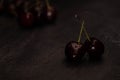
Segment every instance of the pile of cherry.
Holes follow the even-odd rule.
[[[86,58],[85,55],[86,53],[88,56],[90,61],[91,60],[97,61],[102,59],[102,56],[104,52],[104,44],[98,39],[94,37],[90,37],[87,32],[86,28],[84,26],[84,22],[83,20],[82,25],[80,31],[80,32],[79,36],[78,41],[71,41],[66,45],[65,50],[65,55],[67,59],[67,60],[72,61],[81,61],[81,60]],[[83,30],[86,36],[87,40],[86,39],[84,43],[81,43],[81,37]]]
[[[41,0],[30,1],[28,0],[10,0],[12,1],[6,0],[0,0],[0,13],[6,13],[4,14],[8,13],[6,14],[13,17],[16,17],[17,20],[20,25],[24,27],[33,27],[33,25],[42,25],[48,23],[54,23],[54,22],[56,18],[56,9],[52,6],[50,5],[48,0],[43,0],[45,1]]]

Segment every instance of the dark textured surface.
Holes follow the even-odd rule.
[[[20,29],[15,19],[12,19],[1,16],[0,19],[0,80],[120,80],[120,52],[119,54],[120,48],[120,33],[119,35],[120,29],[120,1],[118,0],[72,0],[74,1],[66,0],[54,0],[53,3],[57,6],[59,13],[59,15],[56,24],[52,25],[49,25],[41,28],[37,28],[32,30],[24,30]],[[88,32],[92,35],[90,36],[95,36],[99,39],[104,42],[105,46],[105,52],[103,56],[103,61],[99,62],[89,62],[89,61],[85,59],[81,64],[77,65],[72,64],[68,63],[65,61],[64,50],[65,46],[69,41],[73,40],[77,40],[79,32],[80,27],[80,23],[75,18],[75,13],[76,15],[77,13],[80,18],[84,15],[86,16],[85,21],[85,27],[86,25]],[[85,38],[83,37],[82,42]]]

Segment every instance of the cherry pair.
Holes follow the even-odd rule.
[[[101,41],[94,37],[89,37],[87,32],[85,28],[84,27],[84,22],[83,20],[82,26],[80,31],[80,35],[79,36],[78,41],[71,41],[66,45],[65,50],[65,55],[68,60],[73,61],[79,61],[83,59],[86,53],[89,55],[89,59],[94,60],[96,60],[101,59],[104,52],[104,45]],[[87,41],[86,39],[84,43],[82,43],[80,42],[81,38],[81,36],[83,29],[86,35],[87,39]]]

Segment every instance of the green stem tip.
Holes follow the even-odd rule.
[[[81,41],[81,37],[84,26],[84,19],[82,23],[82,24],[79,35],[78,39],[78,43],[82,42]]]

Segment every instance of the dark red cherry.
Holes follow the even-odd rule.
[[[35,18],[35,24],[38,25],[42,25],[40,24],[44,23],[43,8],[43,3],[38,0],[37,1],[35,7],[33,7],[32,12]]]
[[[32,13],[31,13],[29,9],[30,5],[30,2],[29,1],[25,1],[23,5],[23,9],[22,13],[20,13],[18,17],[18,21],[23,28],[29,28],[33,26],[34,21],[34,17]]]
[[[104,44],[99,40],[93,37],[89,39],[91,40],[90,41],[88,40],[85,41],[84,46],[85,46],[90,59],[92,59],[95,60],[93,59],[98,60],[96,59],[101,59],[102,56],[104,52]]]
[[[34,18],[33,14],[30,12],[25,12],[21,14],[19,18],[19,21],[20,25],[24,27],[24,28],[28,27],[32,27],[33,26]]]
[[[45,17],[47,22],[49,23],[50,21],[50,23],[55,21],[56,20],[57,12],[55,8],[51,6],[52,7],[47,8],[45,12]]]
[[[83,57],[86,51],[84,47],[83,48],[83,44],[79,44],[79,43],[75,41],[71,41],[66,45],[65,50],[65,55],[68,60],[73,61],[80,61]]]

